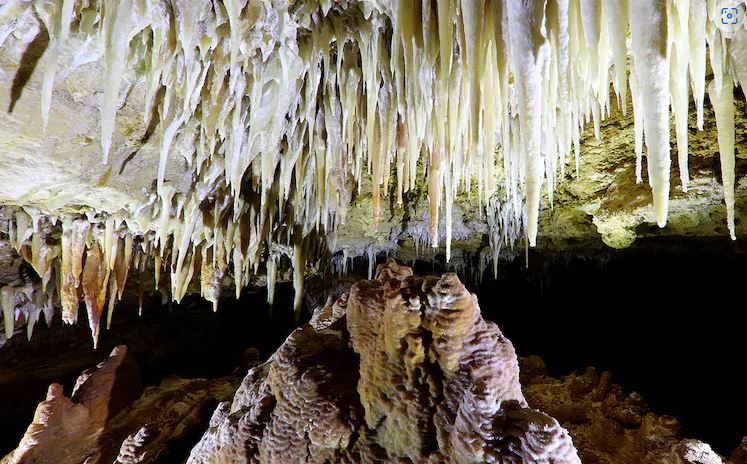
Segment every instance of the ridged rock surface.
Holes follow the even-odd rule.
[[[298,462],[401,463],[463,463],[492,462],[515,463],[580,463],[568,433],[551,417],[527,406],[519,382],[519,367],[514,349],[495,324],[482,320],[476,297],[468,292],[453,273],[438,277],[413,277],[410,268],[391,262],[378,267],[375,280],[356,282],[349,293],[317,309],[310,323],[299,327],[267,362],[250,370],[231,403],[222,403],[215,411],[209,429],[191,453],[189,463],[247,462],[256,463]]]

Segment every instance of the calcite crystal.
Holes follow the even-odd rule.
[[[438,277],[414,277],[410,268],[390,262],[377,268],[375,280],[356,282],[349,293],[317,309],[311,321],[295,330],[267,362],[250,370],[231,403],[222,403],[215,412],[207,432],[192,451],[189,463],[246,462],[268,463],[287,462],[341,462],[558,463],[580,463],[569,434],[551,416],[528,407],[519,383],[519,366],[513,347],[494,323],[482,319],[475,295],[469,293],[453,273]]]

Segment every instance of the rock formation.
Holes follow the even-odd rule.
[[[725,462],[708,444],[692,439],[685,439],[681,436],[677,420],[672,417],[656,415],[649,410],[643,398],[636,393],[624,394],[620,386],[612,383],[610,372],[605,372],[600,375],[591,367],[582,375],[572,374],[556,379],[549,376],[542,360],[535,356],[521,359],[521,380],[528,403],[533,407],[539,408],[552,415],[566,427],[573,439],[583,463],[696,464],[721,464]],[[733,455],[738,456],[739,448]],[[734,463],[740,462],[732,457]]]
[[[39,404],[32,423],[16,449],[0,461],[3,464],[112,464],[140,464],[151,463],[167,457],[174,458],[187,449],[190,438],[205,424],[214,405],[229,398],[238,387],[238,378],[231,377],[209,380],[168,378],[158,386],[142,389],[138,365],[123,346],[116,347],[110,357],[96,367],[85,372],[78,378],[71,398],[64,397],[63,386],[56,384],[50,385],[46,400]],[[248,365],[256,364],[257,352],[252,350],[247,358]]]
[[[223,403],[215,410],[209,429],[190,455],[190,463],[227,462],[454,462],[576,463],[580,461],[567,432],[550,416],[528,407],[519,385],[519,368],[514,349],[495,324],[482,320],[475,295],[470,294],[452,273],[439,277],[414,277],[410,268],[390,262],[377,268],[375,280],[357,282],[349,293],[317,309],[311,321],[295,330],[267,362],[250,370],[231,403]]]
[[[169,378],[141,392],[136,366],[124,347],[117,347],[105,362],[81,375],[70,399],[63,396],[61,386],[53,384],[18,448],[0,463],[101,464],[141,464],[187,460],[191,463],[421,463],[499,462],[503,463],[694,464],[746,464],[747,436],[727,461],[701,441],[682,437],[676,418],[654,414],[638,393],[624,393],[607,372],[600,375],[592,368],[556,379],[550,376],[542,360],[535,356],[520,359],[496,325],[482,318],[475,296],[469,293],[454,275],[415,277],[409,268],[390,261],[376,269],[376,280],[358,280],[346,293],[317,307],[310,322],[297,328],[268,360],[260,365],[257,350],[249,350],[233,376],[209,380]],[[247,372],[242,382],[237,374]]]
[[[747,29],[723,27],[717,2],[657,0],[599,1],[440,0],[427,2],[392,0],[193,0],[7,0],[0,3],[0,135],[0,233],[43,283],[36,290],[4,284],[3,316],[6,339],[25,324],[31,332],[43,306],[46,316],[56,304],[67,324],[77,321],[79,302],[84,300],[93,339],[109,320],[127,279],[153,266],[157,284],[178,301],[189,291],[198,291],[215,304],[229,282],[238,292],[258,276],[268,284],[270,301],[279,274],[292,274],[300,307],[304,272],[337,259],[396,249],[407,259],[426,248],[461,259],[478,252],[481,268],[498,262],[501,250],[543,242],[628,246],[639,236],[659,234],[735,236],[744,231],[745,171],[745,105],[736,89],[747,82]]]
[[[34,415],[34,419],[16,450],[4,460],[3,464],[19,464],[31,462],[41,463],[46,462],[84,462],[90,456],[90,451],[96,444],[106,423],[127,405],[140,395],[142,388],[137,365],[133,359],[127,355],[127,347],[121,346],[114,349],[109,358],[96,367],[85,372],[78,378],[70,398],[64,397],[63,386],[58,384],[50,385],[46,400],[40,404]]]

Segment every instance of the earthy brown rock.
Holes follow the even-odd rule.
[[[517,359],[513,347],[493,323],[482,320],[475,296],[469,293],[453,274],[422,278],[412,276],[410,268],[391,262],[378,267],[376,280],[357,282],[348,294],[318,309],[309,323],[298,328],[266,363],[249,371],[231,404],[222,403],[214,413],[209,430],[191,453],[190,463],[221,462],[273,463],[278,462],[446,462],[565,463],[580,462],[569,436],[556,420],[542,412],[528,408],[521,391]]]
[[[159,385],[142,389],[137,364],[127,353],[127,347],[118,346],[108,359],[95,368],[84,372],[78,379],[71,399],[65,398],[62,385],[51,384],[46,400],[39,405],[33,422],[16,450],[0,461],[3,464],[40,463],[61,464],[146,464],[167,458],[177,461],[182,460],[206,426],[211,413],[216,404],[231,398],[239,384],[240,377],[228,377],[211,380],[168,378]],[[258,364],[258,351],[251,349],[245,355],[241,365],[248,368]]]
[[[140,395],[142,388],[138,367],[133,358],[128,356],[126,347],[118,346],[112,352],[109,358],[94,368],[86,371],[77,380],[71,398],[65,398],[62,385],[56,384],[50,385],[46,399],[38,406],[33,420],[17,449],[3,460],[3,464],[38,463],[71,463],[84,462],[97,442],[107,421]]]
[[[724,464],[724,460],[705,443],[695,440],[684,439],[680,434],[678,421],[671,417],[657,415],[649,411],[644,399],[636,393],[624,394],[620,386],[612,383],[609,371],[599,375],[590,367],[583,375],[573,374],[556,379],[549,376],[541,359],[533,355],[521,360],[523,389],[529,405],[543,410],[557,419],[569,431],[583,463],[596,464],[640,463],[645,464]],[[740,463],[733,455],[732,461]],[[740,455],[737,449],[734,456]]]
[[[155,462],[157,458],[171,457],[188,449],[194,442],[188,443],[188,438],[205,426],[212,410],[218,402],[228,400],[238,387],[238,379],[226,378],[211,380],[169,378],[158,386],[148,387],[144,392],[142,397],[108,423],[97,445],[98,457],[90,462],[101,463],[141,464]]]
[[[747,464],[747,435],[742,440],[740,444],[732,453],[730,458],[733,464]]]

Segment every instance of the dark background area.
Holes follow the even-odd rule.
[[[671,239],[638,240],[632,249],[563,252],[530,251],[528,269],[522,257],[501,263],[497,280],[488,268],[482,282],[466,283],[478,296],[484,317],[497,323],[522,356],[536,354],[543,358],[554,377],[593,366],[600,372],[608,369],[626,391],[639,391],[655,413],[675,416],[681,423],[684,436],[708,441],[721,455],[728,455],[746,433],[747,397],[743,379],[747,355],[745,303],[741,291],[747,284],[747,253],[729,240]],[[126,344],[141,366],[145,385],[157,384],[168,375],[215,378],[232,373],[248,347],[260,348],[263,359],[270,355],[293,328],[293,287],[287,283],[278,285],[272,317],[267,307],[265,288],[247,288],[237,302],[227,289],[218,312],[213,314],[210,303],[196,295],[185,298],[181,304],[163,304],[158,293],[147,298],[143,316],[137,317],[134,296],[117,304],[111,331],[102,329],[99,350],[93,351],[84,310],[75,326],[62,326],[58,319],[51,330],[40,321],[30,343],[19,334],[0,350],[0,457],[15,448],[51,382],[63,383],[68,395],[78,374],[105,358],[117,344]],[[450,270],[439,255],[432,261],[416,261],[415,272],[426,274]],[[366,275],[368,263],[366,258],[355,259],[354,273]],[[334,288],[330,283],[307,284],[314,294]]]
[[[747,285],[747,254],[737,253],[729,239],[708,241],[693,239],[670,242],[663,248],[659,242],[642,240],[633,248],[622,251],[610,251],[602,255],[546,255],[532,250],[528,270],[520,259],[504,264],[497,282],[489,276],[475,287],[484,317],[496,322],[514,345],[519,356],[537,354],[543,359],[554,376],[583,370],[588,366],[610,371],[614,381],[628,391],[639,391],[654,413],[674,416],[681,422],[683,436],[707,441],[720,454],[728,456],[747,432],[747,390],[745,383],[747,361],[747,306],[742,292]]]

